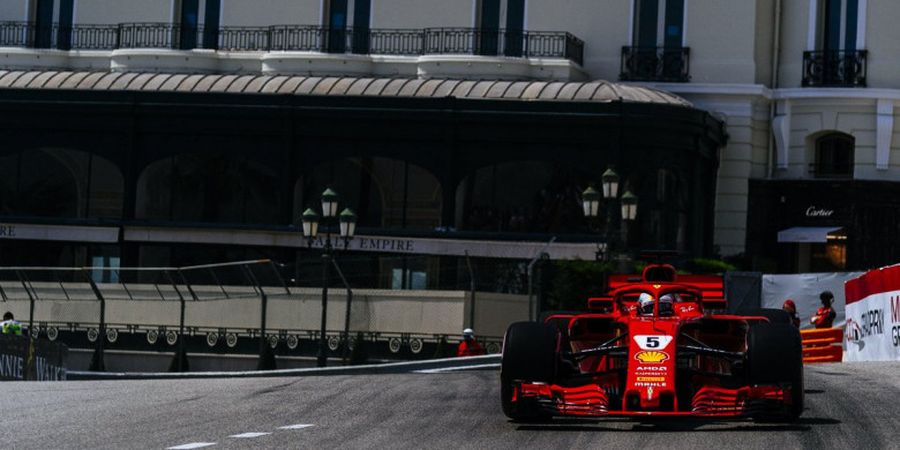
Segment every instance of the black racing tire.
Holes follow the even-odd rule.
[[[510,325],[504,337],[501,364],[501,402],[504,414],[511,419],[519,421],[545,420],[549,416],[536,405],[523,402],[512,402],[516,381],[551,383],[555,380],[559,356],[558,352],[561,335],[556,326],[540,322],[518,322]]]
[[[762,413],[755,418],[765,420],[777,420],[796,421],[803,412],[804,403],[802,345],[799,330],[791,324],[777,323],[761,323],[749,329],[747,340],[747,366],[748,381],[750,385],[776,385],[790,389],[791,403],[782,414]]]
[[[780,309],[762,308],[758,309],[754,309],[740,312],[742,316],[761,316],[769,319],[769,323],[778,324],[787,324],[791,325],[793,324],[791,315],[787,312]]]

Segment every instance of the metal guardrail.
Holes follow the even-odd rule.
[[[624,46],[622,50],[620,79],[624,81],[688,82],[690,78],[689,64],[690,48],[684,47],[636,47]]]
[[[78,24],[70,26],[55,24],[43,26],[28,22],[0,22],[0,46],[59,49],[64,50],[106,50],[139,48],[184,49],[202,48],[235,51],[308,51],[314,52],[395,55],[458,54],[534,58],[564,58],[583,65],[584,41],[567,32],[466,28],[385,29],[334,29],[322,26],[306,25],[277,25],[262,27],[185,27],[179,24],[157,23],[131,23],[87,25]]]
[[[866,87],[867,79],[867,50],[828,50],[826,51],[804,51],[803,56],[803,70],[802,87]]]

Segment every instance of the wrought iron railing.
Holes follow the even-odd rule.
[[[0,46],[41,48],[106,50],[128,48],[192,49],[201,48],[235,51],[312,51],[316,52],[396,55],[459,54],[544,58],[564,58],[579,64],[583,63],[584,42],[568,32],[540,32],[502,29],[488,30],[469,28],[381,29],[332,29],[321,26],[279,25],[264,27],[223,27],[219,28],[187,27],[175,24],[159,23],[125,23],[110,25],[84,25],[62,26],[58,24],[44,26],[23,22],[0,22]]]
[[[825,51],[804,51],[804,57],[802,86],[807,87],[865,87],[867,72],[867,50],[829,50]]]
[[[632,47],[624,46],[622,50],[620,79],[624,81],[650,81],[673,82],[688,82],[690,78],[689,69],[689,61],[690,49],[686,47]]]

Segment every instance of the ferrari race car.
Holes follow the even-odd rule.
[[[608,296],[588,299],[588,311],[549,313],[541,321],[512,323],[504,337],[501,370],[501,397],[503,412],[513,420],[528,421],[549,419],[554,416],[578,416],[582,417],[631,416],[750,417],[761,420],[794,421],[802,414],[804,399],[801,336],[784,311],[768,309],[756,310],[744,315],[715,314],[711,310],[725,310],[722,277],[702,275],[678,275],[671,265],[655,264],[646,267],[639,278],[622,275],[610,275]]]

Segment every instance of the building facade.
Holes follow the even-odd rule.
[[[626,229],[626,246],[671,248],[696,256],[745,256],[753,266],[770,270],[855,269],[895,262],[889,239],[893,216],[875,213],[889,207],[900,176],[900,143],[894,141],[894,103],[900,97],[898,31],[891,23],[900,6],[886,0],[415,0],[31,0],[0,4],[0,84],[5,102],[3,169],[16,186],[5,188],[2,215],[23,233],[54,235],[54,226],[108,227],[106,252],[132,263],[166,263],[188,248],[239,257],[248,248],[283,248],[287,260],[295,250],[269,244],[324,185],[337,185],[360,211],[361,227],[378,236],[538,241],[558,235],[571,242],[591,242],[590,227],[578,213],[577,193],[614,164],[641,199],[637,222]],[[186,230],[193,224],[246,231],[239,246],[208,247],[200,238],[167,234],[152,245],[122,244],[159,228]],[[73,173],[67,187],[52,186],[28,165]],[[235,147],[221,162],[203,152]],[[79,200],[52,205],[59,191]],[[258,112],[278,105],[287,117]],[[187,245],[164,248],[164,239],[175,239]],[[571,255],[590,256],[587,246]]]

